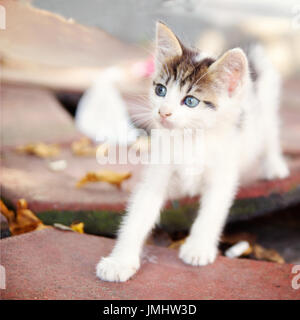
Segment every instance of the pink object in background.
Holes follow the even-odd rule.
[[[147,60],[135,63],[132,67],[132,71],[135,76],[142,78],[147,77],[149,77],[153,74],[154,70],[154,59],[152,56],[147,59]]]

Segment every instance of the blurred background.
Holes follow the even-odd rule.
[[[97,27],[122,40],[133,44],[145,46],[153,39],[155,21],[160,20],[168,24],[183,41],[194,44],[200,48],[219,54],[227,47],[240,46],[246,47],[250,41],[259,41],[264,44],[272,59],[285,76],[296,75],[300,69],[300,5],[298,0],[281,1],[277,0],[193,0],[129,0],[125,1],[115,0],[110,1],[100,0],[91,0],[84,2],[77,0],[73,0],[71,6],[69,0],[33,0],[32,4],[38,8],[45,9],[56,13],[85,25]]]
[[[256,241],[267,248],[276,249],[286,262],[300,263],[300,151],[299,147],[300,129],[300,7],[299,0],[134,0],[0,0],[1,118],[1,198],[11,209],[16,210],[19,199],[24,198],[28,205],[44,224],[51,225],[58,223],[69,225],[75,221],[84,222],[84,232],[113,237],[117,228],[129,194],[139,177],[140,166],[115,166],[110,170],[130,172],[131,176],[119,189],[113,185],[102,183],[89,185],[80,189],[75,188],[76,182],[88,172],[100,170],[95,158],[96,143],[102,142],[95,133],[99,127],[114,133],[124,124],[130,123],[131,112],[137,105],[146,103],[149,81],[153,68],[152,59],[155,22],[161,20],[170,26],[186,45],[193,45],[216,56],[229,48],[240,46],[246,51],[253,42],[260,42],[283,77],[282,110],[282,145],[292,171],[291,177],[283,182],[256,182],[241,190],[230,214],[227,227],[229,234],[245,233],[233,239],[227,239],[227,245],[247,238],[252,244]],[[159,245],[169,246],[173,242],[184,238],[194,217],[197,205],[196,199],[188,200],[172,201],[163,213],[160,228],[151,241]],[[7,220],[0,216],[2,234],[9,235]],[[114,116],[119,111],[124,113],[121,122],[116,122]],[[116,77],[110,70],[117,70],[122,73],[122,77]],[[81,98],[93,96],[96,91],[96,100]],[[283,262],[277,257],[272,260]],[[86,116],[79,113],[80,108]]]

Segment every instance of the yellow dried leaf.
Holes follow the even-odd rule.
[[[177,249],[185,242],[186,238],[183,238],[183,239],[176,241],[174,241],[171,245],[170,244],[168,248],[173,249]]]
[[[83,137],[77,141],[74,141],[71,146],[71,147],[73,154],[81,156],[92,156],[96,155],[96,147],[95,147],[90,139],[86,137]]]
[[[285,261],[283,258],[276,250],[272,249],[267,249],[257,244],[256,243],[253,247],[253,254],[256,259],[280,263],[281,264],[285,263]]]
[[[95,182],[106,182],[114,185],[120,188],[123,181],[128,179],[132,176],[130,172],[121,173],[112,171],[104,170],[103,171],[95,172],[89,172],[81,179],[77,182],[76,186],[79,188],[86,184],[86,183]]]
[[[20,199],[17,203],[17,210],[16,214],[12,211],[8,210],[4,203],[0,199],[0,205],[1,213],[7,218],[10,231],[12,235],[17,235],[35,230],[39,230],[50,227],[44,225],[40,219],[36,217],[36,216],[32,211],[28,209],[27,203],[25,199]]]
[[[106,156],[108,154],[109,144],[107,143],[102,143],[102,144],[98,146],[96,152],[98,157],[99,156]]]
[[[42,158],[46,158],[55,156],[60,152],[59,147],[58,145],[54,144],[48,144],[42,143],[38,142],[40,143],[31,143],[21,146],[17,147],[16,150],[21,153],[31,154]]]
[[[247,250],[243,252],[242,256],[249,256],[253,251],[253,247],[250,245]]]
[[[78,223],[75,223],[71,224],[70,228],[74,231],[80,233],[84,233],[84,223],[82,222]]]

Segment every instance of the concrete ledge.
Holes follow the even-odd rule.
[[[46,160],[28,155],[17,154],[13,149],[6,149],[2,151],[3,157],[1,163],[3,170],[1,183],[2,197],[7,203],[15,207],[18,199],[23,198],[27,200],[30,209],[34,211],[45,224],[62,223],[68,225],[75,221],[84,221],[86,232],[101,235],[113,235],[118,227],[122,214],[125,209],[129,194],[139,179],[142,167],[138,165],[99,165],[94,157],[79,157],[72,154],[69,145],[65,145],[62,149],[59,159],[65,159],[69,165],[64,171],[58,172],[50,171]],[[227,221],[234,221],[243,220],[280,210],[299,203],[300,199],[300,157],[296,157],[289,160],[289,164],[292,171],[291,175],[288,179],[273,181],[256,181],[247,186],[241,187]],[[161,226],[168,232],[188,230],[196,214],[198,206],[198,197],[169,201],[161,214]],[[123,172],[128,171],[132,172],[132,177],[123,183],[121,191],[105,183],[99,183],[91,184],[79,189],[75,187],[77,181],[88,171],[97,171],[105,169]]]

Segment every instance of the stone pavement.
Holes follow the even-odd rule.
[[[86,90],[91,84],[102,68],[130,62],[147,57],[148,53],[140,47],[124,43],[100,29],[81,25],[75,21],[47,11],[37,9],[32,6],[30,1],[19,1],[1,0],[1,6],[5,8],[6,14],[6,29],[1,33],[0,44],[0,55],[3,62],[1,66],[1,83],[30,84],[59,90],[80,91]]]
[[[73,121],[71,117],[62,107],[51,92],[47,90],[43,90],[31,87],[5,85],[1,85],[1,115],[2,119],[1,124],[1,149],[7,146],[13,146],[40,141],[49,143],[66,142],[77,139],[80,135],[76,129]]]
[[[300,299],[300,291],[293,289],[291,285],[293,274],[291,273],[292,265],[261,262],[244,259],[231,259],[220,256],[214,264],[203,267],[194,267],[186,265],[178,258],[176,250],[152,246],[148,246],[144,249],[142,267],[136,275],[126,283],[110,283],[99,280],[95,274],[95,267],[100,257],[108,255],[115,240],[83,234],[49,229],[29,233],[0,240],[1,258],[1,264],[6,268],[6,289],[0,291],[1,299],[177,299]]]
[[[96,161],[95,157],[79,157],[72,154],[70,147],[71,142],[78,139],[81,135],[75,128],[71,117],[59,104],[52,93],[44,90],[15,86],[3,85],[1,111],[3,116],[1,157],[2,176],[1,183],[2,198],[9,204],[15,205],[18,199],[23,198],[27,200],[30,209],[37,213],[44,223],[49,224],[56,222],[68,224],[75,220],[84,222],[86,232],[103,235],[113,235],[117,228],[129,194],[139,178],[141,166],[127,165],[114,165],[100,166]],[[286,150],[292,174],[290,178],[280,181],[256,181],[246,186],[241,187],[229,218],[230,221],[243,220],[284,208],[299,203],[300,195],[300,154],[298,144],[300,113],[297,107],[293,106],[282,109],[283,121],[283,145]],[[194,217],[197,207],[197,198],[189,198],[170,201],[162,214],[161,225],[166,231],[187,231]],[[42,159],[31,156],[16,153],[15,147],[21,144],[40,141],[60,144],[62,151],[54,160],[62,159],[67,161],[67,167],[64,171],[54,172],[49,169],[49,163],[52,159]],[[124,182],[122,190],[118,190],[113,186],[103,183],[91,184],[79,189],[75,188],[76,181],[88,171],[107,169],[132,172],[132,178]],[[289,84],[286,89],[290,98],[295,94],[295,88]]]

